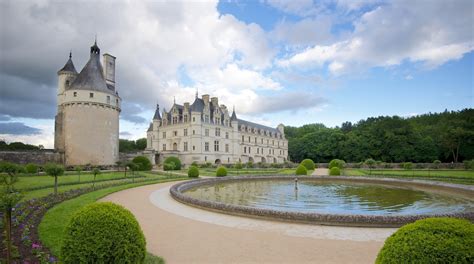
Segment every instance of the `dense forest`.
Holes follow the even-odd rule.
[[[137,140],[136,141],[123,139],[119,139],[119,152],[134,152],[144,150],[146,147],[147,141],[146,143],[146,138],[142,138]]]
[[[285,127],[285,133],[288,140],[290,160],[298,162],[306,158],[310,158],[317,162],[328,162],[334,158],[343,159],[347,162],[359,162],[369,158],[386,162],[432,162],[437,159],[444,162],[461,162],[465,159],[474,159],[474,108],[457,111],[425,114],[408,118],[404,118],[397,116],[383,116],[369,118],[356,123],[346,122],[339,127],[331,128],[326,127],[322,124],[310,124],[299,127]]]

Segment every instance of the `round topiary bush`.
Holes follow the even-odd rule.
[[[307,175],[307,170],[305,166],[301,164],[297,167],[297,168],[295,172],[296,175]]]
[[[141,171],[148,171],[152,169],[152,165],[150,161],[147,157],[143,156],[137,156],[131,161],[134,163],[138,165],[138,170]]]
[[[217,168],[216,172],[216,176],[219,177],[227,176],[227,169],[225,167],[221,166],[218,168]]]
[[[333,176],[337,176],[341,174],[341,172],[339,168],[337,167],[332,167],[329,171],[329,175]]]
[[[25,166],[25,168],[26,172],[32,174],[36,174],[38,171],[38,165],[31,163],[30,163]]]
[[[165,164],[168,163],[174,163],[175,166],[174,166],[173,170],[180,170],[181,168],[181,160],[180,162],[179,158],[173,156],[169,156],[171,157],[166,158],[164,162]],[[165,170],[167,170],[166,167]]]
[[[329,170],[330,169],[334,167],[339,167],[337,168],[342,169],[344,168],[346,163],[344,162],[346,161],[338,159],[335,159],[331,160],[328,166]]]
[[[199,170],[197,166],[190,166],[188,170],[188,177],[195,178],[199,177]]]
[[[315,168],[316,167],[314,162],[310,159],[304,159],[300,164],[304,166],[307,170],[314,170]]]
[[[411,263],[416,260],[417,263],[474,263],[474,225],[470,221],[452,218],[429,218],[427,219],[419,220],[414,223],[408,224],[402,227],[388,238],[387,238],[383,247],[377,256],[376,263]]]
[[[86,206],[75,213],[66,227],[64,233],[63,243],[61,249],[61,259],[63,263],[143,263],[146,255],[146,242],[142,231],[137,221],[131,212],[127,210],[123,207],[109,202],[101,202]]]

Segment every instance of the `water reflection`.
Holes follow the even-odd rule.
[[[397,186],[381,184],[314,180],[310,181],[301,180],[296,183],[296,179],[286,181],[278,180],[245,181],[222,183],[211,186],[205,186],[187,191],[186,194],[196,198],[201,199],[232,204],[277,210],[342,214],[391,214],[395,215],[412,214],[452,213],[467,210],[474,210],[473,198],[455,194],[442,193],[431,190],[415,188],[408,186]]]

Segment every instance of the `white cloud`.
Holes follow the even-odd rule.
[[[472,14],[472,2],[462,0],[453,2],[399,1],[378,7],[364,14],[361,18],[354,22],[355,30],[349,38],[329,45],[316,45],[296,53],[287,58],[278,61],[278,65],[282,66],[311,67],[320,67],[327,64],[331,72],[336,75],[345,72],[370,67],[399,65],[405,60],[416,62],[422,62],[426,67],[433,68],[452,60],[456,60],[474,49],[474,38],[472,28],[474,21]]]

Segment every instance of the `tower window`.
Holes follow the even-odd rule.
[[[76,97],[77,97],[77,92],[73,92],[73,96]]]
[[[94,93],[90,93],[90,98],[93,98],[94,97]]]
[[[65,82],[65,86],[68,87],[69,87],[70,81],[68,80]]]

